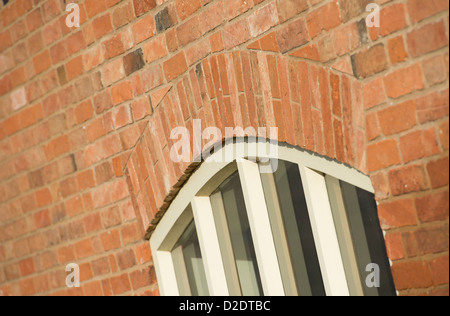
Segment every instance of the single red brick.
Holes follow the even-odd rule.
[[[140,225],[139,223],[135,221],[135,222],[125,225],[121,228],[121,230],[122,240],[124,244],[131,244],[136,242],[142,240],[142,236],[144,235],[144,231],[140,229]],[[133,259],[134,261],[134,256]]]
[[[105,59],[109,59],[114,57],[120,55],[125,52],[125,48],[123,44],[121,35],[120,33],[107,40],[102,43],[105,53]]]
[[[429,187],[428,181],[426,177],[424,168],[420,165],[410,165],[412,166],[400,167],[389,171],[388,175],[393,196],[398,196],[406,193],[423,191]]]
[[[150,63],[163,57],[167,55],[168,53],[165,38],[164,36],[159,36],[144,45],[143,50],[144,54],[144,58],[147,63]]]
[[[449,258],[448,254],[430,261],[430,269],[432,274],[433,280],[435,285],[447,285],[449,282]]]
[[[80,32],[75,33],[67,38],[66,41],[69,55],[72,55],[78,52],[86,47],[86,44],[83,33],[82,31],[78,31]]]
[[[443,21],[431,23],[419,28],[417,28],[410,32],[407,36],[407,42],[409,50],[411,56],[416,57],[431,52],[448,45],[448,41],[446,33],[446,28]]]
[[[135,271],[132,273],[130,275],[131,282],[134,290],[149,286],[153,283],[152,282],[148,269],[146,269],[139,271]]]
[[[137,44],[149,38],[154,36],[156,33],[156,27],[154,17],[153,18],[152,14],[141,19],[136,23],[132,26],[132,32],[134,36],[135,43]]]
[[[35,193],[36,195],[36,200],[38,204],[39,207],[45,206],[46,205],[51,204],[53,199],[49,189],[47,188],[40,190]]]
[[[136,256],[138,264],[144,264],[151,261],[152,256],[149,244],[147,243],[143,243],[143,244],[136,247]]]
[[[400,140],[400,146],[403,158],[405,163],[422,158],[432,156],[439,153],[440,149],[437,141],[435,128],[433,128],[423,131],[415,131],[401,137]]]
[[[70,81],[79,76],[83,74],[84,71],[83,64],[82,56],[78,56],[67,63],[65,67],[66,67],[65,71],[67,76],[67,80]]]
[[[125,77],[125,72],[122,58],[119,58],[103,66],[102,73],[102,78],[104,86],[109,86],[114,83]]]
[[[28,14],[26,18],[28,29],[28,30],[30,33],[37,29],[43,25],[43,21],[40,8],[37,8]]]
[[[94,112],[91,100],[87,100],[76,107],[75,112],[75,113],[77,120],[77,124],[80,124],[88,120],[93,117]]]
[[[176,78],[187,70],[188,68],[184,52],[182,51],[167,61],[163,64],[165,74],[167,81],[170,81]]]
[[[33,258],[29,258],[27,259],[21,260],[19,263],[19,267],[21,276],[26,276],[31,274],[35,272],[35,267],[34,263]]]
[[[92,269],[95,276],[98,276],[107,274],[111,272],[111,270],[108,258],[104,257],[102,257],[92,262]]]
[[[51,20],[58,15],[62,11],[61,6],[61,2],[57,0],[49,0],[45,2],[44,2],[42,7],[42,11],[45,23]]]
[[[449,90],[447,89],[445,90],[433,92],[425,96],[421,97],[417,99],[417,112],[420,123],[424,123],[434,121],[441,118],[445,117],[449,115]]]
[[[388,66],[386,53],[385,49],[384,44],[378,44],[364,51],[355,54],[351,56],[354,71],[356,76],[360,78],[365,78],[380,72],[387,69]]]
[[[129,279],[129,277],[127,273],[122,274],[122,275],[111,278],[111,285],[114,295],[117,295],[122,294],[131,290],[131,285]]]
[[[426,1],[416,0],[409,0],[407,3],[409,15],[412,23],[418,22],[426,18],[435,14],[448,10],[449,6],[448,1],[442,0],[430,0]]]
[[[448,251],[449,247],[449,240],[448,236],[449,234],[449,229],[448,224],[441,224],[430,226],[425,226],[417,231],[415,233],[419,251],[421,255],[434,254],[443,252]]]
[[[51,224],[50,215],[48,210],[44,210],[34,214],[34,220],[35,224],[38,229],[41,228],[49,226]]]
[[[427,168],[428,174],[430,178],[432,188],[437,188],[445,186],[449,184],[449,156],[432,161],[427,164]]]
[[[100,281],[96,280],[98,281],[93,281],[89,283],[84,284],[83,287],[84,293],[86,296],[97,297],[103,296],[103,293],[101,281]]]
[[[406,199],[393,202],[389,202],[380,204],[378,208],[380,220],[382,228],[386,230],[396,228],[408,226],[413,226],[417,224],[417,220],[414,202],[414,200],[410,199]]]
[[[287,20],[308,9],[309,5],[307,0],[277,0],[277,7],[279,19],[281,23]]]
[[[310,40],[307,30],[306,23],[304,17],[290,23],[286,26],[276,31],[277,42],[281,52],[285,52],[295,47],[301,46],[306,43]]]
[[[88,238],[76,243],[75,242],[74,248],[75,246],[75,251],[77,259],[82,259],[93,255],[94,253],[94,251],[91,238]]]
[[[200,0],[176,0],[176,7],[178,15],[181,20],[184,20],[198,10],[202,5]]]
[[[402,262],[394,263],[391,269],[393,274],[394,280],[397,290],[403,290],[417,288],[428,288],[433,284],[431,274],[426,264],[422,262],[412,262],[408,261],[406,262]]]
[[[104,118],[100,117],[91,122],[86,128],[86,131],[89,141],[92,142],[106,134],[105,128],[103,123],[103,119]]]
[[[448,79],[449,74],[445,59],[449,60],[447,55],[442,55],[434,56],[423,61],[422,63],[422,67],[424,74],[426,80],[429,86],[432,86],[443,82]]]
[[[90,18],[106,10],[107,9],[105,0],[86,0],[84,4],[85,6],[86,11],[89,17]]]
[[[45,50],[45,51],[35,56],[33,59],[34,66],[36,74],[39,74],[50,68],[51,64],[51,60],[50,55],[48,50]]]
[[[384,86],[383,79],[381,78],[377,78],[371,81],[364,84],[364,105],[366,109],[379,105],[385,102],[386,100],[386,95],[384,90]]]
[[[136,17],[138,17],[142,15],[147,12],[156,7],[156,1],[154,0],[133,0]]]
[[[95,19],[92,23],[92,27],[94,31],[95,38],[98,39],[111,32],[113,28],[112,26],[111,15],[112,14],[108,13]]]
[[[177,28],[177,33],[178,43],[180,47],[183,47],[199,38],[202,34],[201,28],[201,24],[198,16],[194,16],[178,27]]]
[[[100,237],[103,247],[104,250],[107,251],[119,248],[121,244],[119,232],[116,228],[116,230],[107,231],[107,232],[101,234]]]
[[[419,219],[423,222],[428,222],[444,220],[448,219],[449,215],[449,194],[448,190],[443,192],[433,193],[428,195],[420,198],[417,198],[415,202]]]
[[[134,253],[135,252],[131,249],[126,249],[116,253],[116,257],[118,265],[121,270],[125,270],[132,267],[136,265],[136,261]]]
[[[203,34],[205,34],[212,30],[224,22],[225,16],[223,3],[215,3],[205,8],[205,11],[202,12],[199,17],[200,21],[202,21],[201,29]]]
[[[111,92],[112,100],[114,105],[117,105],[133,98],[133,92],[132,87],[130,81],[125,81],[121,83],[112,87]]]
[[[380,125],[384,134],[387,135],[397,134],[398,133],[412,128],[417,124],[416,115],[416,107],[413,101],[408,101],[406,102],[392,106],[384,110],[379,111],[378,114]]]
[[[112,18],[114,29],[117,29],[127,24],[133,20],[134,19],[135,19],[134,13],[133,6],[131,2],[128,2],[122,6],[115,8],[113,12],[112,13]]]
[[[384,80],[387,93],[389,97],[393,98],[397,98],[404,95],[408,94],[414,91],[423,89],[424,85],[422,77],[422,73],[419,65],[415,64],[406,68],[399,69],[385,76]]]
[[[408,58],[408,54],[406,51],[405,45],[404,43],[403,36],[398,36],[388,40],[388,48],[390,59],[392,64],[396,64],[404,61]]]

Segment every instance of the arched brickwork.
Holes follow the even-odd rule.
[[[279,128],[279,141],[340,161],[370,176],[375,190],[397,290],[403,295],[448,294],[448,70],[448,2],[441,0],[373,1],[381,5],[381,28],[368,28],[365,23],[367,0],[79,0],[82,16],[80,29],[65,27],[65,13],[61,1],[11,0],[0,13],[0,295],[81,295],[158,294],[149,245],[143,238],[152,222],[156,223],[176,193],[195,168],[195,164],[173,164],[169,157],[171,129],[179,125],[192,129],[192,119],[201,119],[205,127],[263,126]],[[76,261],[85,272],[80,289],[66,289],[64,265]]]
[[[202,123],[202,129],[209,127],[219,127],[225,136],[225,127],[252,127],[256,130],[260,127],[278,127],[278,141],[316,153],[349,165],[367,174],[365,154],[366,150],[364,112],[362,100],[362,85],[350,75],[333,70],[319,64],[284,55],[244,49],[210,55],[194,65],[168,86],[156,91],[152,101],[154,113],[126,164],[125,173],[129,176],[130,192],[134,192],[135,204],[142,219],[143,228],[147,229],[150,223],[160,210],[164,211],[183,183],[199,163],[174,163],[170,157],[170,151],[176,140],[169,139],[172,129],[185,126],[193,135],[193,120],[200,119]],[[203,140],[203,146],[211,140]]]

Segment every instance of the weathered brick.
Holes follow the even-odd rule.
[[[392,193],[395,197],[406,193],[423,191],[429,187],[428,181],[423,166],[417,165],[410,165],[412,166],[400,167],[389,171],[389,180],[391,187]]]
[[[170,15],[168,7],[166,7],[163,9],[155,15],[155,18],[156,28],[159,33],[165,31],[174,25],[174,24]]]
[[[141,69],[145,64],[143,58],[143,53],[142,49],[139,49],[126,55],[123,59],[124,68],[126,76],[128,76],[133,73]]]
[[[374,46],[367,50],[358,53],[351,56],[352,63],[355,76],[361,78],[365,78],[380,72],[387,69],[388,66],[386,52],[385,48],[383,44],[379,44]]]

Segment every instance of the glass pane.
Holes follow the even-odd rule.
[[[386,249],[382,230],[379,222],[376,202],[373,194],[342,181],[340,181],[341,187],[353,242],[364,293],[367,296],[395,296],[396,294]],[[376,263],[380,269],[380,287],[367,287],[365,281],[370,272],[365,271],[368,264]]]
[[[285,289],[286,295],[319,296],[325,296],[325,291],[310,220],[298,165],[283,161],[278,161],[278,168],[274,174],[261,174],[272,228]]]
[[[205,272],[197,234],[194,221],[192,221],[178,241],[172,252],[174,263],[176,276],[178,281],[180,294],[183,296],[209,296]]]
[[[212,203],[215,214],[217,229],[219,233],[219,239],[221,242],[221,249],[223,254],[229,254],[227,250],[227,240],[231,245],[233,261],[235,266],[233,270],[236,275],[241,294],[245,296],[259,296],[263,294],[262,288],[256,256],[248,219],[247,213],[238,172],[222,184],[214,195],[221,194],[222,205],[218,205],[217,200],[212,197]],[[231,283],[233,278],[233,272],[228,268],[227,277]],[[227,231],[219,227],[225,224],[220,221],[220,218],[226,221]],[[232,295],[235,294],[231,288]],[[220,216],[222,211],[224,216]],[[230,261],[225,258],[225,262]]]

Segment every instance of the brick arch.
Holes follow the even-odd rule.
[[[183,74],[176,78],[167,86],[153,93],[151,99],[154,111],[135,148],[125,165],[125,170],[136,213],[148,237],[179,190],[200,163],[173,163],[169,156],[170,150],[175,141],[170,139],[171,130],[176,127],[186,127],[193,134],[193,119],[201,119],[202,129],[216,125],[225,136],[225,127],[255,127],[278,127],[278,143],[284,143],[319,154],[350,166],[367,174],[364,109],[362,99],[362,84],[353,76],[327,67],[321,63],[279,53],[248,49],[212,54],[194,64]]]
[[[352,1],[328,2],[308,14],[306,19],[294,17],[300,12],[289,12],[289,4],[297,1],[278,1],[284,5],[278,17],[287,16],[276,22],[271,20],[275,11],[269,4],[258,9],[245,20],[226,25],[208,38],[200,38],[162,64],[169,84],[151,94],[154,113],[126,165],[125,171],[137,218],[141,223],[142,233],[148,238],[181,187],[196,168],[196,164],[171,164],[169,157],[171,142],[167,137],[172,127],[183,126],[192,129],[192,119],[201,119],[209,126],[243,126],[275,126],[280,128],[279,141],[305,149],[344,163],[370,176],[379,205],[380,221],[385,232],[388,254],[393,263],[393,274],[397,288],[402,294],[445,293],[448,282],[442,268],[448,261],[448,189],[448,176],[438,174],[448,163],[448,135],[448,111],[436,109],[434,103],[444,107],[448,89],[438,85],[432,92],[425,91],[438,82],[431,73],[426,78],[427,66],[405,56],[409,54],[417,58],[449,42],[442,33],[444,25],[442,21],[427,28],[434,35],[431,50],[423,49],[417,40],[425,34],[415,30],[408,33],[409,52],[400,37],[391,38],[388,44],[382,38],[404,27],[403,22],[375,30],[366,28],[364,20],[351,20],[363,11]],[[384,17],[404,12],[401,4],[394,4],[383,10]],[[440,127],[427,129],[436,119]],[[338,28],[342,21],[352,21]],[[285,25],[271,30],[278,23]],[[407,275],[418,275],[413,280]]]

